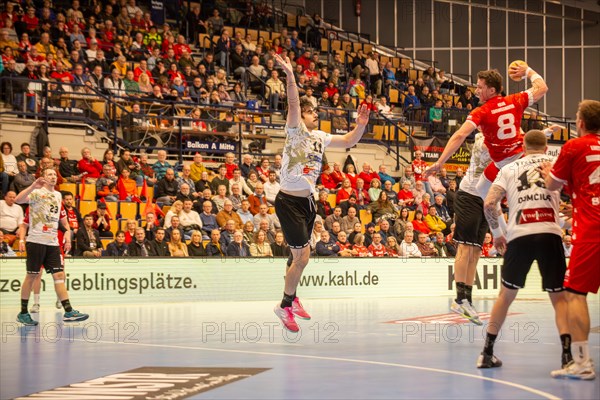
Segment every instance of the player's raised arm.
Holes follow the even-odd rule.
[[[453,134],[446,145],[443,152],[435,163],[426,168],[422,175],[426,178],[432,175],[441,169],[441,168],[452,155],[459,149],[462,144],[466,139],[476,128],[473,123],[467,121]]]
[[[548,91],[548,87],[545,82],[542,76],[526,64],[511,64],[509,67],[509,74],[511,77],[515,76],[519,77],[524,77],[530,79],[532,86],[529,90],[533,98],[532,103],[538,102]]]
[[[354,146],[361,138],[369,121],[369,117],[370,111],[366,105],[359,106],[358,115],[356,121],[357,124],[353,130],[343,135],[335,135],[331,137],[330,147],[344,148],[350,148]]]
[[[299,126],[301,121],[301,116],[299,94],[291,62],[288,56],[284,59],[279,54],[275,54],[275,59],[286,76],[286,83],[288,107],[287,126],[294,128]]]
[[[46,179],[42,177],[39,177],[34,181],[32,185],[22,191],[16,196],[15,201],[18,204],[28,204],[29,202],[29,195],[33,190],[43,188],[46,183]]]
[[[497,206],[505,195],[506,191],[500,186],[495,184],[492,185],[484,202],[484,213],[490,227],[491,232],[494,237],[494,243],[498,251],[503,255],[506,245],[506,241],[503,236],[503,234],[498,222],[500,218],[503,218],[500,208]]]

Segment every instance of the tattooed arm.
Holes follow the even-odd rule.
[[[484,213],[494,237],[494,245],[499,252],[503,254],[506,247],[506,240],[500,228],[498,220],[504,218],[498,205],[507,192],[501,187],[493,183],[484,202]]]

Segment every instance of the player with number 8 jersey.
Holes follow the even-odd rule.
[[[476,94],[483,104],[471,112],[466,122],[459,130],[454,133],[437,162],[428,167],[425,173],[426,177],[441,169],[445,162],[455,153],[470,134],[478,128],[484,134],[484,142],[489,151],[492,162],[485,169],[477,185],[477,190],[482,198],[485,198],[492,183],[503,166],[523,156],[523,138],[520,127],[525,109],[541,99],[547,93],[548,88],[543,78],[524,63],[509,67],[511,76],[528,77],[531,81],[532,85],[528,90],[507,96],[502,96],[502,75],[496,70],[480,71],[478,75]]]

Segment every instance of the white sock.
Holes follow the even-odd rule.
[[[34,304],[40,304],[40,294],[35,294],[34,292]]]
[[[588,341],[582,341],[578,342],[572,342],[571,346],[571,350],[574,361],[578,364],[583,364],[589,360],[589,352]]]

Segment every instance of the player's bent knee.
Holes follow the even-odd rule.
[[[63,271],[59,271],[61,272],[57,272],[52,275],[55,284],[65,283],[65,275]]]

